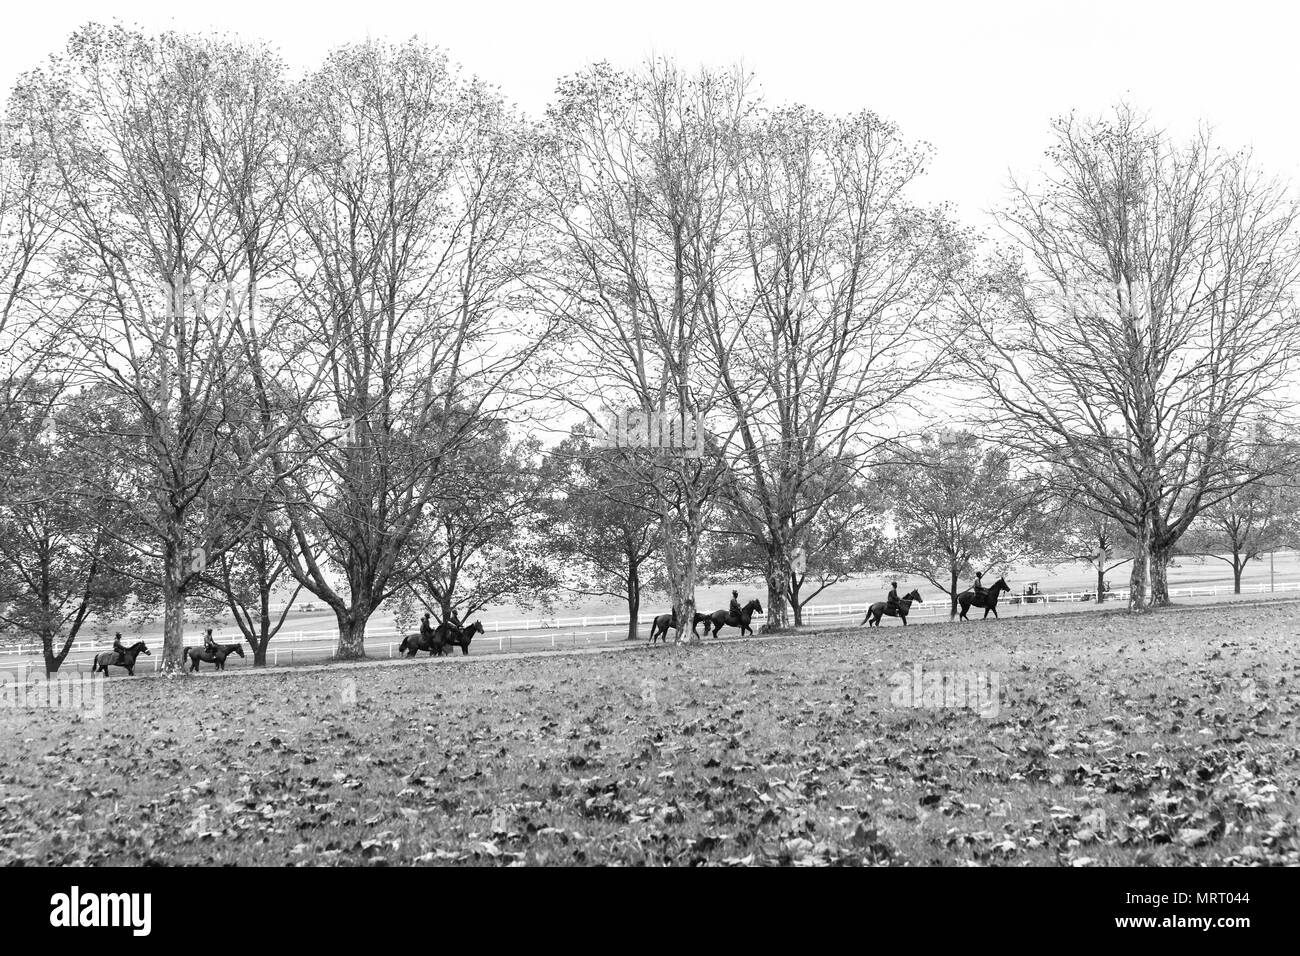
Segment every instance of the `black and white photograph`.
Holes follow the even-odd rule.
[[[988,899],[988,918],[1018,919],[1018,893],[1059,896],[1059,923],[1120,938],[1170,928],[1232,946],[1269,922],[1245,875],[1300,867],[1300,128],[1296,121],[1298,12],[1275,3],[802,2],[173,3],[115,0],[11,6],[0,24],[0,865],[39,897],[22,919],[90,941],[238,929],[254,896],[317,886],[411,895],[488,922],[520,883],[496,868],[548,869],[598,908],[576,880],[591,868],[848,868],[835,889],[866,897],[902,868],[916,898]],[[763,895],[817,885],[790,873]]]

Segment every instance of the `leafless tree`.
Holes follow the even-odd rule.
[[[1248,155],[1217,150],[1206,131],[1178,146],[1126,106],[1107,119],[1057,121],[1049,168],[1036,187],[1017,186],[999,219],[1012,243],[1006,257],[964,285],[963,308],[971,339],[963,353],[970,372],[1008,416],[997,440],[1067,476],[1096,512],[1114,518],[1136,542],[1130,601],[1135,610],[1169,602],[1165,569],[1172,548],[1199,514],[1263,475],[1239,451],[1253,442],[1256,421],[1291,418],[1300,327],[1293,298],[1300,271],[1296,204],[1285,185],[1258,172]]]
[[[710,285],[704,304],[706,333],[724,398],[718,417],[730,425],[717,430],[733,437],[721,450],[734,475],[724,487],[749,535],[766,550],[767,623],[770,630],[788,627],[791,554],[811,543],[809,530],[825,506],[857,479],[887,438],[896,440],[906,428],[899,419],[916,420],[911,401],[948,361],[951,323],[943,306],[951,273],[963,251],[962,236],[941,212],[914,207],[905,192],[924,169],[929,150],[905,144],[897,128],[869,113],[833,120],[803,107],[766,114],[748,130],[738,157],[746,271],[727,286]]]
[[[261,343],[276,338],[276,312],[258,313],[258,300],[277,260],[286,185],[297,165],[284,132],[285,90],[282,65],[265,47],[167,33],[153,38],[126,28],[91,26],[74,34],[65,52],[23,80],[19,91],[51,165],[67,215],[60,225],[58,258],[66,314],[76,319],[64,361],[73,381],[102,388],[131,411],[133,433],[121,438],[148,491],[138,508],[134,497],[116,504],[133,510],[144,535],[128,542],[158,566],[165,609],[163,669],[173,672],[181,667],[185,596],[204,569],[251,530],[248,521],[231,521],[257,492],[254,479],[290,423],[246,427],[245,376],[268,360]],[[296,369],[293,356],[279,355],[277,360]]]
[[[437,521],[439,484],[454,479],[454,461],[498,419],[520,409],[528,394],[526,370],[550,328],[522,306],[520,277],[529,265],[531,139],[516,116],[489,87],[462,77],[442,53],[413,42],[396,47],[373,43],[336,50],[301,87],[297,114],[306,153],[305,174],[297,184],[291,212],[299,299],[298,332],[328,384],[314,401],[299,397],[304,411],[292,442],[281,448],[280,485],[271,529],[281,555],[297,582],[330,605],[339,623],[338,658],[363,657],[365,624],[384,601],[407,586],[421,564],[409,546],[422,521]]]
[[[754,108],[747,77],[738,72],[686,74],[670,62],[655,61],[630,74],[601,65],[561,82],[558,101],[548,113],[550,163],[541,184],[558,247],[545,276],[552,309],[565,320],[567,352],[553,373],[566,399],[594,423],[608,428],[608,414],[632,410],[631,446],[618,461],[625,473],[629,499],[637,494],[658,515],[663,559],[680,640],[693,620],[700,545],[710,502],[724,473],[707,421],[719,398],[716,376],[707,367],[707,302],[740,264],[736,153],[744,121]]]

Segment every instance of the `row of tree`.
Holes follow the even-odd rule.
[[[1013,189],[999,244],[908,198],[931,154],[872,113],[841,117],[764,103],[742,72],[686,72],[662,60],[628,72],[600,64],[559,82],[552,107],[536,122],[517,114],[496,91],[420,43],[345,46],[300,78],[261,44],[90,25],[15,87],[7,105],[0,191],[0,354],[2,358],[6,625],[49,636],[51,665],[85,619],[127,601],[164,607],[164,667],[179,668],[187,603],[223,600],[260,653],[283,621],[274,596],[306,590],[336,614],[339,657],[362,656],[366,623],[381,605],[449,611],[569,589],[638,598],[647,582],[662,587],[682,623],[693,618],[696,584],[723,568],[753,568],[767,581],[767,626],[786,628],[820,582],[874,567],[914,568],[951,591],[969,565],[1008,562],[1042,548],[1035,527],[1061,501],[1100,527],[1099,565],[1114,539],[1131,543],[1134,609],[1168,601],[1164,570],[1181,541],[1221,513],[1263,513],[1297,472],[1289,428],[1299,335],[1294,294],[1300,259],[1294,198],[1242,155],[1218,151],[1205,133],[1180,146],[1122,106],[1110,120],[1061,120],[1040,181]],[[988,411],[944,420],[946,403]]]

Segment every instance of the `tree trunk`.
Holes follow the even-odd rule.
[[[684,596],[680,602],[679,609],[677,613],[677,627],[676,640],[679,644],[684,638],[693,643],[698,642],[699,638],[693,627],[696,608],[695,598],[692,589],[688,596]]]
[[[1096,598],[1098,604],[1102,603],[1105,598],[1105,567],[1103,562],[1099,560],[1097,564],[1097,575]]]
[[[1238,553],[1234,553],[1233,558],[1233,566],[1234,594],[1240,595],[1241,591],[1241,580],[1245,565],[1245,561],[1241,561]]]
[[[627,595],[629,614],[628,632],[626,640],[633,641],[638,640],[638,623],[640,600],[640,593],[639,579],[634,569],[628,579],[628,588]]]
[[[803,615],[801,603],[799,599],[802,583],[802,577],[792,574],[790,577],[790,606],[793,613],[795,626],[803,626]]]
[[[63,660],[63,656],[57,655],[53,651],[54,635],[52,631],[44,631],[41,635],[46,677],[51,676],[57,672]],[[63,654],[66,655],[66,646]]]
[[[1133,569],[1130,578],[1130,610],[1141,611],[1170,605],[1167,577],[1167,567],[1169,559],[1168,547],[1159,546],[1153,533],[1145,527],[1138,537]]]
[[[269,591],[264,590],[260,596],[260,629],[257,636],[257,640],[253,642],[254,660],[254,666],[266,666],[266,651],[271,635],[271,625],[269,601]]]
[[[959,612],[958,597],[958,571],[955,569],[951,571],[951,584],[950,595],[951,601],[950,618],[955,618]]]
[[[166,674],[186,673],[183,663],[184,647],[184,617],[186,596],[183,584],[182,556],[179,547],[169,543],[166,547],[166,566],[163,577],[164,607],[163,648],[160,670]]]
[[[761,629],[766,632],[778,632],[788,630],[790,626],[790,616],[787,596],[790,584],[790,570],[785,549],[775,535],[768,547],[766,576],[767,590],[766,625]]]
[[[1139,612],[1151,607],[1151,538],[1149,528],[1144,518],[1135,542],[1134,560],[1130,575],[1130,596],[1129,607],[1131,611]]]
[[[1166,607],[1172,604],[1169,594],[1167,578],[1167,569],[1169,561],[1168,549],[1152,549],[1151,555],[1150,574],[1152,590],[1152,607]]]
[[[339,628],[339,636],[334,660],[351,660],[364,659],[366,656],[364,644],[366,625],[371,612],[368,602],[357,602],[347,611],[336,611]]]
[[[680,546],[674,535],[673,518],[669,505],[665,502],[661,505],[660,520],[662,529],[664,562],[668,578],[672,605],[677,616],[676,642],[680,643],[685,638],[692,643],[699,643],[700,637],[694,630],[694,616],[696,607],[695,590],[698,557],[699,517],[698,505],[693,502],[688,503],[685,533]]]

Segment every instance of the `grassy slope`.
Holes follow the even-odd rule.
[[[517,660],[460,660],[181,679],[112,679],[103,722],[56,712],[0,709],[0,863],[403,863],[418,861],[589,863],[837,862],[1050,864],[1300,862],[1296,812],[1298,779],[1296,654],[1300,604],[1262,608],[1199,608],[1133,620],[1113,611],[998,623],[846,631],[703,646]],[[987,720],[966,709],[905,709],[890,705],[890,675],[918,664],[928,670],[993,671],[1001,675],[1001,713]]]

